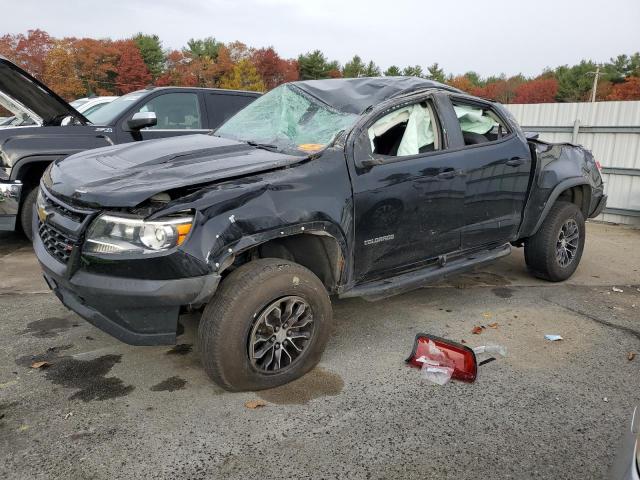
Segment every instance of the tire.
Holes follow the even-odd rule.
[[[20,225],[25,235],[29,241],[33,241],[32,223],[33,217],[33,211],[35,204],[38,191],[37,187],[29,191],[24,200],[21,206],[20,211]]]
[[[198,329],[198,345],[203,366],[210,378],[224,389],[231,391],[254,391],[280,386],[300,377],[309,371],[319,362],[332,330],[332,308],[326,289],[318,277],[305,267],[286,260],[268,258],[248,262],[229,274],[222,282],[214,297],[204,310]],[[306,304],[304,311],[297,320],[290,320],[294,325],[287,329],[270,324],[277,324],[276,312],[272,309],[276,301],[286,319],[289,304],[296,313]],[[268,353],[258,359],[251,352],[252,345],[259,353],[263,347],[270,348],[268,342],[274,342]],[[291,342],[294,337],[277,337],[286,331],[287,336],[295,334],[297,347],[301,347],[301,353],[294,351]],[[279,344],[281,368],[275,369],[276,348]],[[293,360],[288,363],[284,354],[289,349],[293,351],[286,354]],[[298,337],[303,330],[308,338]],[[270,357],[273,363],[266,365]],[[271,340],[262,342],[267,336]],[[273,366],[274,371],[265,370]],[[284,320],[281,325],[288,326]]]
[[[575,204],[563,201],[557,201],[553,206],[537,232],[525,241],[525,260],[531,274],[539,278],[555,282],[566,280],[574,273],[578,266],[584,249],[585,239],[585,222],[582,212]],[[572,233],[575,226],[578,232]],[[563,237],[565,241],[563,245],[562,241]],[[573,239],[577,233],[577,238]],[[564,249],[565,253],[560,252]]]

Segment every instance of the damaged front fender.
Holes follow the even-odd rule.
[[[353,225],[353,209],[350,183],[345,161],[344,152],[341,148],[331,148],[324,151],[319,158],[288,168],[210,185],[169,203],[149,218],[157,218],[186,210],[195,211],[195,220],[190,239],[182,247],[189,255],[204,260],[212,272],[221,273],[239,260],[240,256],[266,243],[286,239],[302,236],[315,236],[331,239],[335,247],[330,244],[320,247],[332,264],[331,270],[338,273],[332,282],[327,279],[324,283],[333,283],[330,289],[334,290],[350,282],[351,272]],[[308,267],[317,274],[313,267],[315,259],[307,258]],[[304,265],[306,260],[294,258]]]

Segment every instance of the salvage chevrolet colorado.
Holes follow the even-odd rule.
[[[79,112],[40,82],[12,63],[0,56],[0,107],[14,114],[10,126],[0,129],[0,230],[13,230],[18,225],[31,238],[31,218],[39,181],[44,170],[51,162],[84,150],[128,142],[211,131],[260,95],[255,92],[193,88],[149,88],[124,95],[98,110],[85,115]]]
[[[104,148],[80,153],[52,163],[41,180],[34,226],[34,247],[49,286],[66,306],[121,341],[139,345],[175,343],[179,313],[204,306],[198,333],[199,352],[205,369],[213,380],[228,390],[257,390],[284,384],[308,372],[319,360],[332,330],[331,296],[383,298],[508,255],[512,247],[524,247],[526,262],[533,275],[552,281],[566,280],[578,266],[585,244],[585,219],[600,214],[606,202],[600,171],[591,153],[576,145],[547,143],[526,137],[507,110],[500,105],[424,79],[403,77],[299,81],[275,88],[232,117],[212,135],[196,135]]]

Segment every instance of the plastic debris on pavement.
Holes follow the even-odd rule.
[[[543,337],[547,340],[552,341],[559,341],[563,340],[563,337],[559,335],[555,334],[547,334]]]
[[[422,364],[421,371],[422,378],[433,383],[440,385],[448,383],[452,376],[454,371],[454,367],[453,363],[445,354],[432,340],[428,340],[426,350],[416,361]]]
[[[406,361],[409,365],[420,369],[422,378],[427,381],[439,385],[444,385],[452,379],[464,381],[469,383],[475,381],[477,374],[477,366],[493,361],[494,357],[488,359],[478,364],[476,355],[487,354],[494,354],[504,357],[507,352],[505,346],[495,345],[484,345],[472,349],[459,343],[427,334],[418,334],[416,338],[412,352]]]
[[[612,291],[620,293],[623,293],[623,290],[619,288],[614,286],[613,288],[612,286]]]
[[[488,345],[484,346],[473,347],[473,350],[476,355],[485,354],[483,353],[490,354],[497,354],[503,357],[507,356],[507,351],[505,347],[500,345]]]

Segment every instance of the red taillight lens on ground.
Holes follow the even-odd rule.
[[[465,382],[474,382],[477,376],[477,363],[475,354],[472,349],[464,345],[435,336],[427,334],[418,334],[415,339],[413,348],[409,357],[405,360],[410,366],[422,368],[425,358],[437,363],[454,368],[451,378]],[[437,352],[434,356],[434,350],[431,345],[437,346]]]

